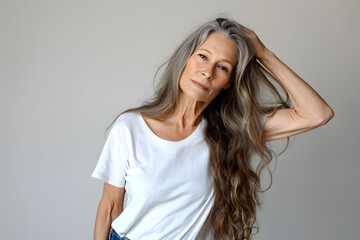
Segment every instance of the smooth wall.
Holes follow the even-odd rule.
[[[0,239],[92,239],[97,206],[101,197],[103,183],[90,176],[96,164],[105,140],[105,131],[117,114],[130,107],[136,107],[153,94],[153,77],[158,66],[165,61],[185,36],[198,25],[222,12],[255,31],[266,46],[316,90],[335,111],[335,117],[326,125],[291,139],[288,149],[272,166],[274,173],[273,185],[263,196],[264,203],[258,213],[260,231],[254,239],[270,240],[289,239],[295,240],[314,239],[320,240],[339,239],[360,240],[359,224],[360,220],[360,161],[358,153],[360,140],[359,93],[360,20],[359,1],[352,0],[230,1],[191,0],[169,1],[104,0],[100,1],[34,0],[0,0],[0,229]],[[286,140],[268,142],[278,154],[285,146]],[[263,182],[266,188],[268,177],[265,173]]]

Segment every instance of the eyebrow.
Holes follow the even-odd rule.
[[[233,63],[226,59],[221,59],[221,61],[223,61],[228,62],[232,67],[233,65]],[[202,50],[207,52],[211,54],[212,54],[212,52],[206,49],[202,48],[201,48],[197,50]]]

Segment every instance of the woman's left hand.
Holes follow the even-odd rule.
[[[255,48],[256,52],[256,58],[261,59],[265,58],[266,55],[269,51],[265,46],[260,40],[254,31],[242,25],[243,26],[241,26],[246,35],[250,38]]]

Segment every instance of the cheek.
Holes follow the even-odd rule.
[[[189,60],[184,68],[184,69],[180,77],[180,82],[188,80],[192,78],[194,74],[196,74],[198,68],[196,64],[192,61]]]
[[[217,83],[214,82],[214,88],[221,89],[226,86],[227,86],[228,82],[229,84],[230,78],[228,77],[223,77],[225,78],[220,78],[219,81],[215,82]]]
[[[186,68],[187,72],[196,72],[199,68],[199,64],[194,57],[191,57],[188,61],[185,68]]]

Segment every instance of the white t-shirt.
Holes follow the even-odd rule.
[[[148,126],[140,113],[128,112],[119,116],[111,129],[97,164],[91,176],[115,186],[125,188],[127,200],[123,212],[110,224],[118,234],[131,240],[184,240],[203,239],[199,233],[208,215],[214,201],[212,179],[210,174],[209,157],[209,149],[204,139],[204,131],[206,124],[204,117],[193,133],[185,139],[178,141],[168,141],[157,136]],[[261,118],[262,124],[266,118]]]

